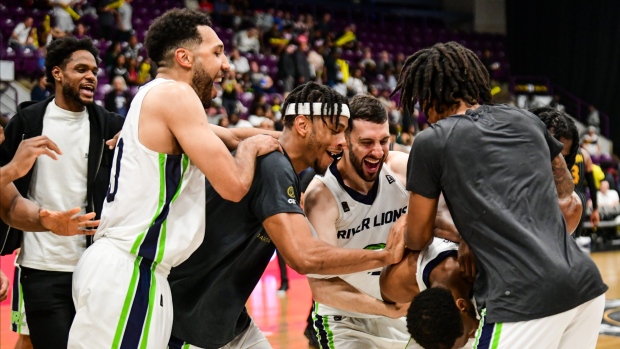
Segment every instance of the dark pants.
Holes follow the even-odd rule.
[[[34,348],[57,349],[66,349],[67,347],[70,328],[75,315],[75,310],[72,295],[72,272],[60,272],[40,270],[22,267],[21,279],[27,322],[32,343]]]
[[[281,283],[281,289],[284,284],[288,290],[288,278],[286,262],[284,260],[281,256],[279,252],[276,250],[277,254],[278,263],[280,271]]]

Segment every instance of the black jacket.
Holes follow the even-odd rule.
[[[117,114],[108,111],[96,104],[87,107],[90,124],[90,141],[88,157],[87,200],[87,212],[96,212],[98,219],[100,216],[104,199],[108,188],[111,168],[114,152],[105,145],[105,141],[114,137],[121,129],[125,119]],[[22,140],[42,135],[43,125],[43,119],[47,106],[55,98],[52,96],[42,102],[23,102],[18,107],[17,114],[10,120],[5,130],[5,141],[0,146],[0,165],[4,166],[11,161],[19,145]],[[0,255],[10,254],[21,245],[22,232],[7,226],[4,222],[0,220]],[[26,197],[32,180],[33,168],[27,174],[13,183],[22,196]],[[87,246],[92,241],[92,237],[88,236]]]

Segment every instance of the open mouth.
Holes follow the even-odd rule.
[[[338,151],[334,151],[328,150],[326,152],[332,159],[337,160],[341,158],[343,153],[343,151],[342,150]]]
[[[88,98],[90,98],[94,97],[95,87],[94,85],[81,85],[80,88],[80,93],[84,96]]]
[[[381,161],[380,159],[366,158],[363,161],[364,165],[366,168],[368,172],[372,173],[377,172],[380,166]]]

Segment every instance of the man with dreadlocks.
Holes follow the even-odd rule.
[[[404,249],[401,235],[393,234],[382,251],[345,249],[332,246],[315,238],[299,204],[300,193],[298,173],[311,166],[317,174],[324,174],[334,158],[343,152],[344,134],[350,114],[346,99],[330,88],[311,82],[295,88],[283,104],[284,129],[279,140],[284,152],[273,152],[257,160],[255,176],[248,194],[238,204],[224,199],[207,183],[206,229],[204,242],[188,260],[172,270],[169,279],[172,291],[174,315],[172,337],[169,348],[184,348],[188,344],[202,348],[271,348],[266,338],[252,321],[244,307],[274,253],[276,247],[288,265],[300,273],[331,274],[347,274],[400,262]]]
[[[484,105],[491,100],[488,72],[473,52],[454,42],[450,42],[419,51],[406,60],[396,90],[401,92],[400,103],[411,110],[418,101],[432,125],[417,137],[410,154],[407,185],[410,195],[407,222],[406,245],[413,250],[422,250],[433,241],[433,230],[439,195],[443,193],[457,229],[474,254],[478,271],[473,291],[482,317],[476,336],[477,348],[589,348],[595,347],[604,306],[604,293],[607,289],[595,264],[566,232],[566,225],[557,200],[572,195],[573,183],[561,153],[564,146],[550,135],[542,121],[531,113],[505,105]],[[449,295],[438,293],[437,298],[450,297],[442,303],[449,307],[457,307]],[[450,323],[462,329],[462,321],[456,319]],[[436,348],[453,347],[453,343],[437,344]]]

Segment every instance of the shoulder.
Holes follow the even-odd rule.
[[[273,173],[284,173],[282,172],[291,173],[296,175],[293,167],[290,162],[284,154],[278,151],[274,151],[258,158],[258,166]]]
[[[195,90],[187,83],[178,81],[171,80],[158,84],[157,86],[153,86],[144,98],[149,100],[149,106],[154,104],[158,106],[171,107],[173,108],[180,103],[177,102],[181,101],[186,101],[192,99],[198,100]],[[170,101],[175,101],[175,103],[170,103]]]
[[[409,155],[403,152],[399,151],[390,151],[385,163],[396,175],[406,176],[407,172],[407,166]]]
[[[304,210],[308,212],[316,208],[321,208],[319,209],[325,210],[332,207],[335,207],[336,201],[332,192],[319,178],[315,176],[309,185],[307,189],[304,194]]]

